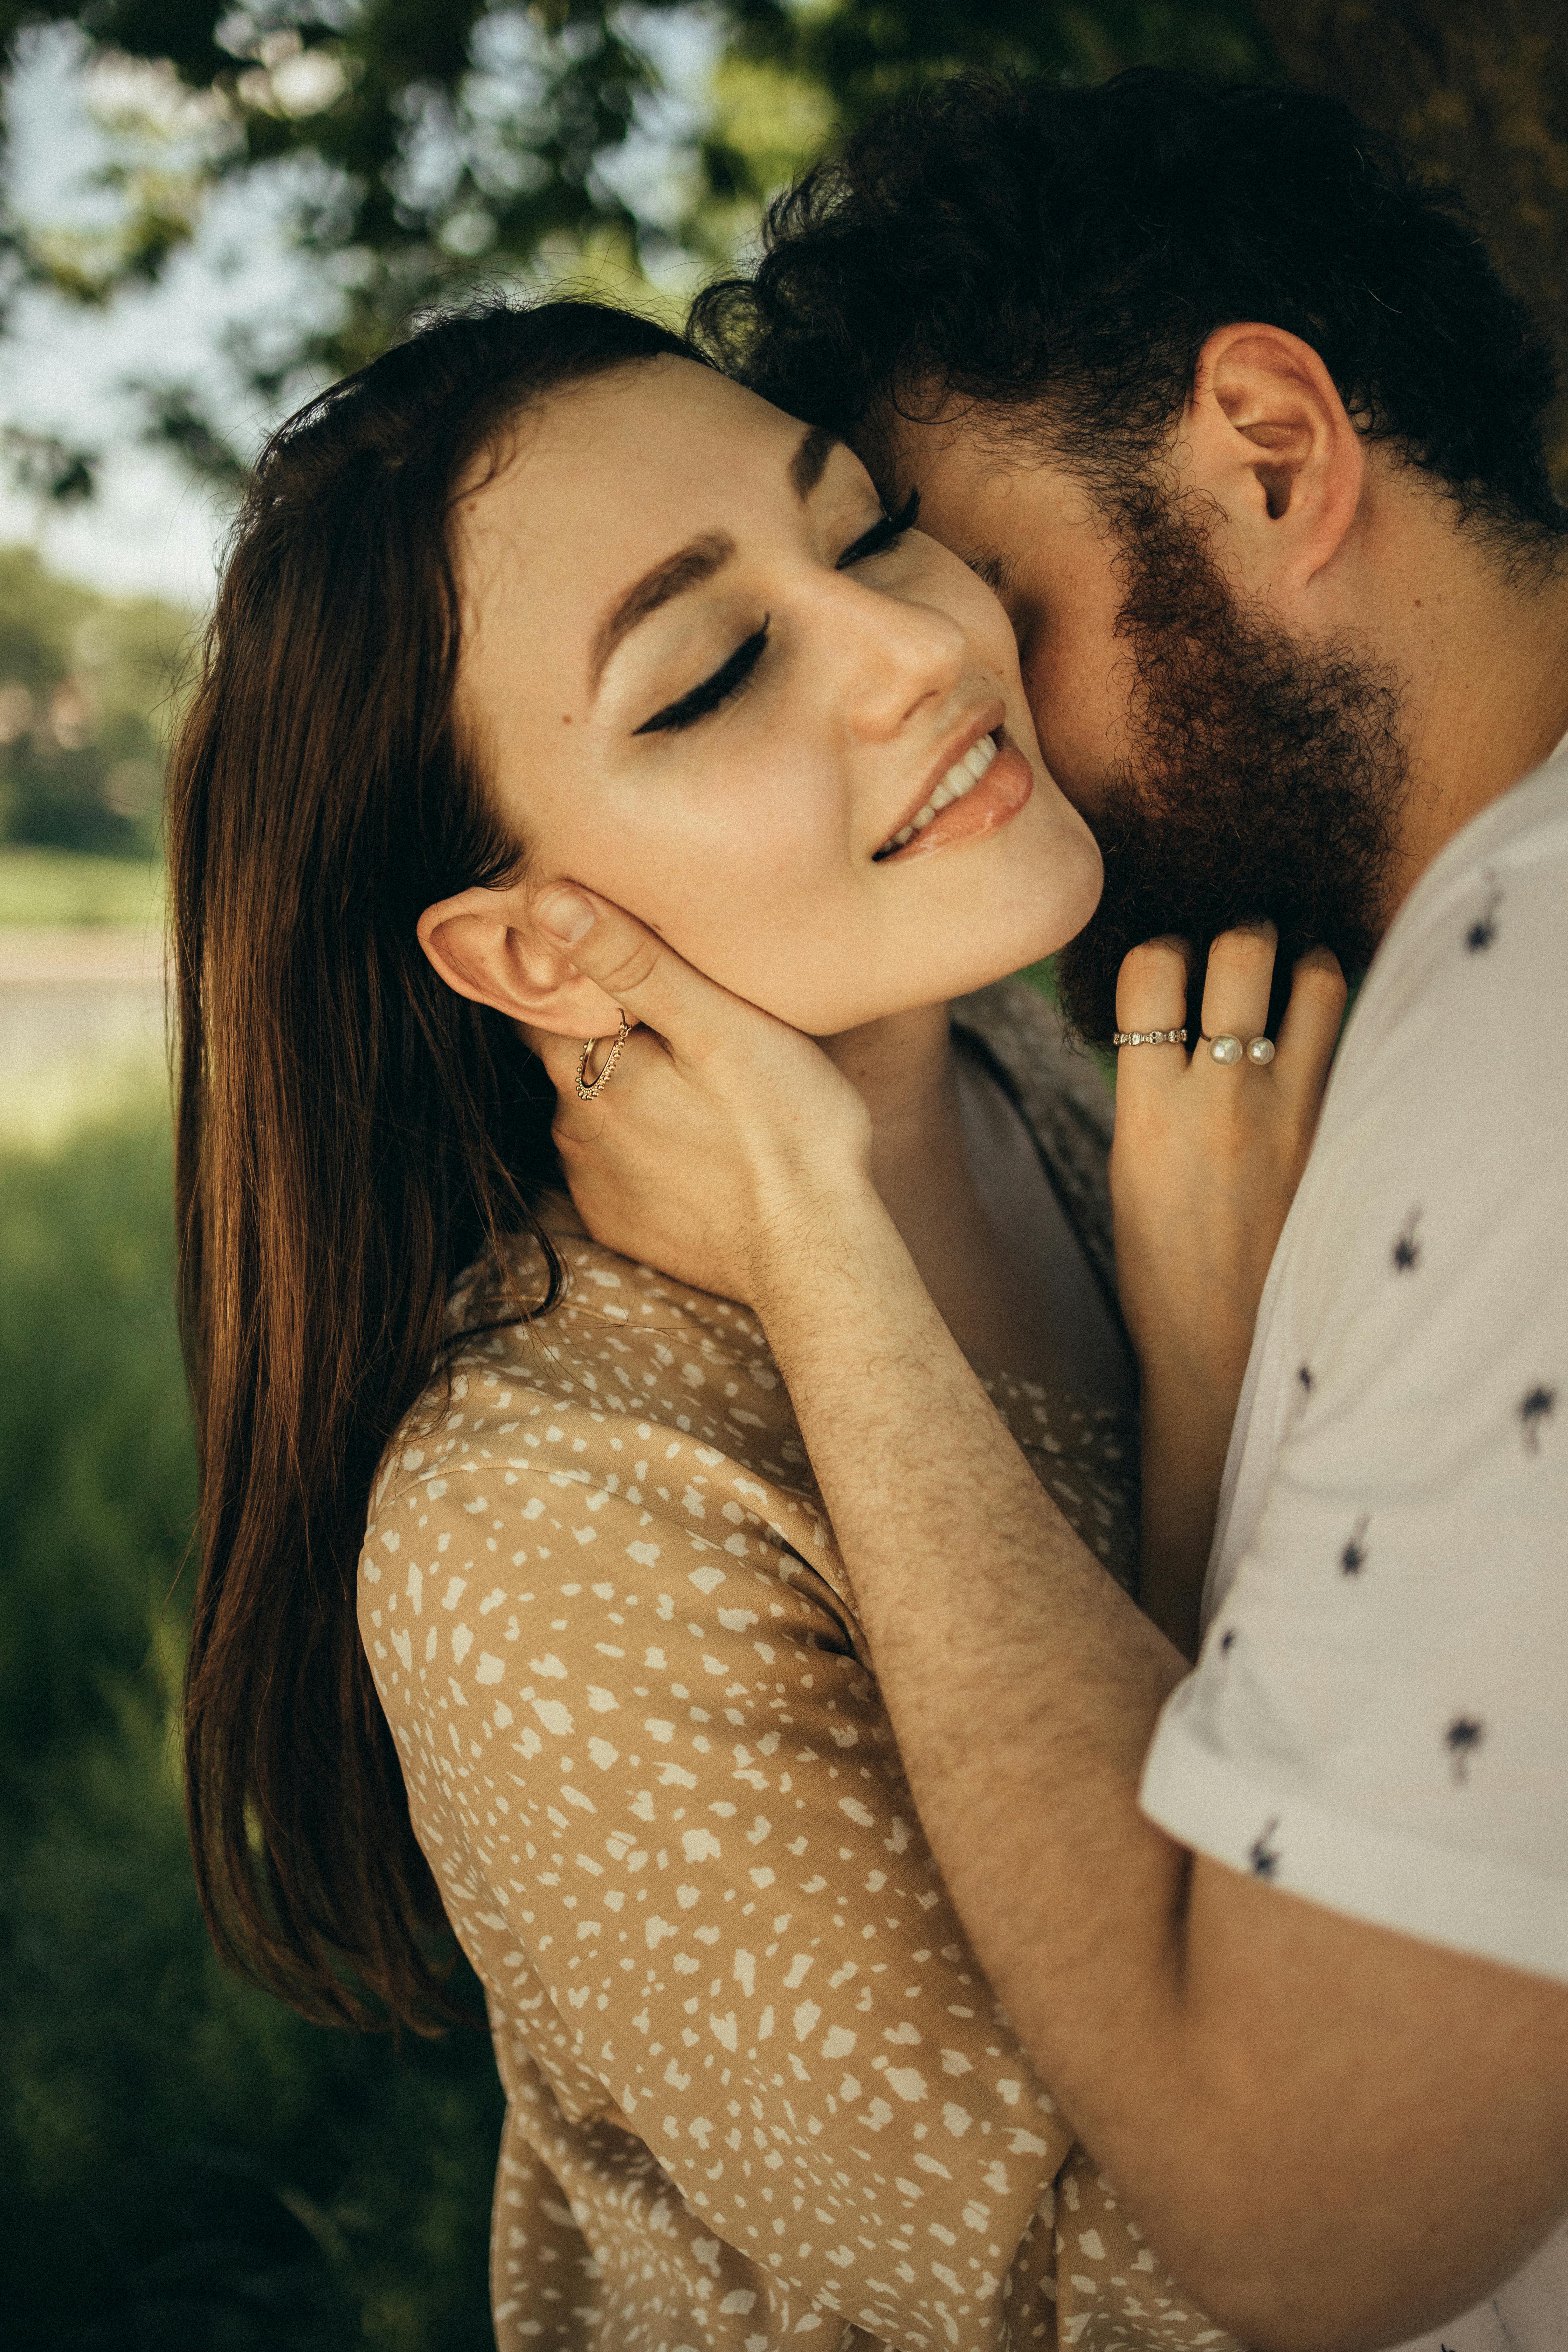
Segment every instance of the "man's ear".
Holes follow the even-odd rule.
[[[1235,323],[1215,331],[1203,346],[1183,430],[1180,470],[1220,506],[1226,517],[1232,563],[1257,591],[1288,600],[1308,587],[1340,550],[1360,509],[1365,478],[1364,447],[1320,353],[1300,339],[1270,324]]]
[[[457,992],[533,1027],[563,1036],[585,1038],[616,1031],[619,1011],[597,984],[575,972],[562,951],[531,920],[532,901],[563,877],[504,890],[475,887],[425,909],[416,927],[420,945],[437,972]]]

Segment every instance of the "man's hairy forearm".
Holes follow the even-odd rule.
[[[1115,1585],[1047,1497],[942,1323],[879,1203],[847,1208],[841,1196],[816,1222],[802,1213],[765,1249],[752,1296],[791,1394],[854,1591],[911,1789],[935,1856],[982,1963],[1049,2092],[1188,2292],[1216,2320],[1267,2352],[1337,2352],[1397,2340],[1470,2304],[1521,2261],[1568,2195],[1561,1990],[1336,1916],[1191,1855],[1142,1815],[1135,1798],[1160,1706],[1186,1670],[1183,1656]]]
[[[830,1245],[802,1234],[756,1302],[794,1402],[846,1563],[921,1816],[979,1955],[1064,2112],[1105,2161],[1127,2126],[1147,2126],[1148,2064],[1172,2034],[1180,1988],[1180,1940],[1187,1856],[1136,1810],[1138,1776],[1162,1703],[1185,1670],[1184,1660],[1118,1588],[1047,1497],[915,1279],[897,1234],[875,1209],[851,1234],[840,1212]],[[1122,2116],[1131,2043],[1147,2040],[1137,2116]],[[911,1432],[940,1433],[940,1444],[910,1444]]]

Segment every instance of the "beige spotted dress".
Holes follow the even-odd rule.
[[[359,1574],[362,1633],[403,1764],[415,1827],[458,1937],[484,1986],[507,2105],[493,2212],[491,2298],[500,2352],[849,2352],[884,2342],[906,2352],[1228,2346],[1187,2304],[1067,2130],[987,1990],[925,1845],[785,1391],[751,1315],[617,1256],[588,1240],[563,1201],[544,1213],[570,1274],[566,1300],[545,1320],[476,1336],[396,1435],[378,1475]],[[1105,1093],[1037,995],[1015,982],[963,1002],[957,1017],[1025,1112],[1093,1265],[1108,1277]],[[1132,1432],[1029,1383],[994,1381],[992,1396],[1066,1516],[1123,1578],[1133,1555]],[[536,1244],[517,1244],[516,1274],[542,1288]],[[478,1319],[459,1286],[453,1323]]]

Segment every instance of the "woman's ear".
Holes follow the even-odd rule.
[[[538,1029],[570,1037],[602,1035],[617,1028],[618,1012],[603,990],[574,970],[560,948],[531,919],[532,902],[563,877],[553,877],[552,883],[499,890],[476,887],[426,908],[416,927],[420,945],[437,972],[455,992]]]
[[[1300,338],[1272,325],[1237,322],[1215,331],[1203,346],[1183,429],[1179,469],[1223,511],[1231,565],[1254,590],[1286,604],[1309,585],[1339,551],[1358,512],[1365,478],[1364,447],[1321,354]]]

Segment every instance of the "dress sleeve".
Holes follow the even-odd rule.
[[[996,2012],[923,1842],[877,1696],[828,1585],[760,1526],[756,1486],[727,1458],[666,1430],[624,1424],[619,1469],[607,1473],[603,1420],[566,1406],[544,1408],[510,1434],[455,1435],[404,1455],[376,1501],[361,1574],[365,1638],[401,1750],[421,1833],[448,1844],[437,1875],[472,1890],[454,1923],[502,2011],[517,2014],[509,1987],[541,1987],[550,2018],[525,2030],[536,2057],[552,2044],[578,2091],[598,2084],[716,2236],[805,2296],[884,2340],[909,2347],[971,2341],[1068,2153],[1071,2138]]]

